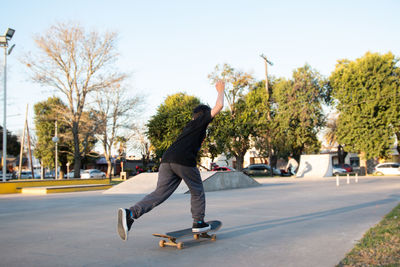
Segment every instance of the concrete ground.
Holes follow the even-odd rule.
[[[297,266],[335,266],[362,236],[364,232],[377,223],[394,207],[400,202],[400,177],[360,177],[357,185],[352,177],[351,184],[346,184],[343,176],[339,188],[334,178],[273,178],[258,179],[264,186],[254,188],[220,191],[207,193],[207,219],[218,219],[223,221],[223,227],[217,233],[218,241],[195,241],[188,238],[183,251],[171,247],[161,248],[158,245],[159,238],[153,237],[151,233],[161,233],[190,226],[191,221],[189,201],[190,195],[174,194],[164,203],[135,222],[127,242],[122,242],[116,232],[116,213],[118,207],[127,207],[141,199],[144,195],[104,195],[100,192],[71,193],[55,194],[43,196],[0,195],[0,266]]]

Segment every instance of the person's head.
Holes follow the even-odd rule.
[[[198,106],[194,108],[193,113],[193,120],[194,120],[202,116],[207,112],[210,112],[211,108],[210,107],[206,105],[201,104],[199,105]]]

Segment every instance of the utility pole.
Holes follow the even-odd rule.
[[[269,127],[270,127],[272,121],[271,114],[271,103],[272,91],[270,87],[269,89],[268,82],[268,64],[272,66],[274,64],[268,60],[266,56],[262,54],[260,57],[263,58],[265,66],[265,82],[266,92],[267,98],[266,96],[267,115],[267,119],[268,123],[266,135],[267,142],[268,156],[268,164],[271,168],[271,176],[273,176],[273,170],[271,162],[272,156],[272,140],[270,131]]]
[[[28,107],[28,103],[26,107],[26,112],[24,128],[21,142],[20,157],[18,173],[18,179],[21,179],[22,163],[23,158],[23,154],[25,142],[25,134],[27,127],[27,123]]]
[[[33,165],[32,156],[31,145],[30,140],[29,127],[27,123],[27,127],[28,143],[29,159],[30,164],[31,168],[32,175],[32,179],[34,179],[34,169]]]

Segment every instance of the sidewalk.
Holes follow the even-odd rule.
[[[172,248],[159,248],[157,239],[151,233],[160,233],[191,226],[190,207],[190,195],[175,194],[167,201],[135,222],[127,242],[121,241],[116,232],[116,210],[120,207],[126,207],[141,199],[144,195],[103,195],[99,192],[70,193],[41,196],[0,195],[0,266],[7,266],[222,266],[335,266],[362,236],[365,231],[380,221],[382,217],[400,202],[400,177],[359,177],[359,183],[346,184],[344,176],[338,188],[334,178],[309,179],[281,178],[271,178],[258,179],[264,186],[254,188],[220,191],[207,193],[207,219],[220,219],[224,225],[217,234],[217,242],[189,240],[182,251]]]

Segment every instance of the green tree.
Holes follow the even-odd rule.
[[[12,134],[12,133],[7,130],[7,154],[10,155],[16,156],[19,155],[20,151],[21,144],[20,143],[17,136]],[[0,126],[0,141],[1,145],[3,141],[3,128],[4,127]]]
[[[363,156],[365,160],[380,157],[387,157],[391,147],[394,143],[396,134],[399,137],[400,127],[400,68],[395,65],[399,62],[392,53],[381,54],[368,52],[364,56],[353,61],[347,60],[340,60],[336,66],[330,77],[330,84],[333,89],[333,96],[336,100],[336,108],[339,113],[338,130],[338,141],[345,145],[345,151],[360,152]]]
[[[254,119],[255,129],[255,133],[252,138],[255,147],[259,152],[260,156],[267,157],[269,158],[269,164],[275,167],[278,154],[283,151],[286,144],[285,140],[277,139],[283,136],[277,135],[277,124],[274,119],[276,110],[274,108],[275,105],[273,97],[269,98],[265,88],[265,81],[261,81],[256,83],[247,96],[247,105],[252,108],[249,109],[250,115]],[[274,78],[270,78],[268,87],[270,92],[273,92]]]
[[[57,118],[57,112],[54,110],[62,110],[66,108],[65,104],[57,97],[50,97],[45,101],[39,102],[34,105],[34,122],[36,131],[37,141],[34,152],[34,156],[39,159],[42,165],[46,167],[53,168],[55,167],[55,143],[51,140],[55,135],[55,122],[57,119],[57,134],[59,138],[58,147],[58,161],[61,166],[60,177],[62,177],[66,170],[66,165],[68,161],[72,161],[73,156],[67,156],[72,150],[72,143],[65,138],[65,134],[70,131],[68,125],[61,120]]]
[[[324,124],[325,120],[322,109],[322,103],[328,99],[328,88],[325,81],[321,78],[319,74],[308,65],[297,69],[293,72],[293,76],[291,80],[281,78],[275,81],[273,91],[273,95],[275,103],[274,120],[277,126],[277,130],[276,139],[285,143],[283,149],[291,153],[298,159],[302,153],[315,153],[319,151],[321,145],[317,137],[318,132]]]
[[[167,97],[163,104],[158,107],[155,115],[151,117],[146,126],[147,130],[146,134],[154,150],[155,159],[159,160],[167,149],[176,139],[182,131],[184,127],[191,119],[193,110],[200,102],[198,98],[181,93],[175,94]]]
[[[244,160],[244,156],[249,149],[251,144],[251,137],[255,132],[255,118],[251,116],[253,108],[248,102],[251,101],[245,96],[253,85],[254,79],[250,74],[235,69],[227,64],[222,65],[224,66],[217,65],[213,73],[209,75],[210,80],[214,83],[218,80],[225,80],[225,97],[228,103],[229,110],[223,111],[214,118],[214,121],[209,130],[214,136],[209,138],[212,145],[208,150],[213,152],[214,154],[223,151],[230,157],[232,156],[236,158],[236,168],[242,171]]]
[[[60,173],[61,178],[66,171],[67,162],[73,162],[74,158],[74,147],[73,136],[70,124],[66,121],[64,117],[59,115],[68,107],[57,97],[50,97],[45,101],[39,102],[34,105],[34,120],[37,138],[37,142],[34,153],[35,157],[39,159],[43,166],[54,168],[55,160],[55,144],[52,140],[55,134],[55,122],[57,119],[57,130],[59,139],[58,146],[58,161],[61,166]],[[92,136],[88,138],[80,138],[80,148],[86,147],[86,155],[94,146],[97,140]],[[95,113],[85,112],[82,115],[82,120],[87,121],[85,126],[90,128],[90,123],[96,117]],[[84,136],[86,136],[85,127],[82,127],[81,130]],[[87,145],[83,143],[87,141]]]

